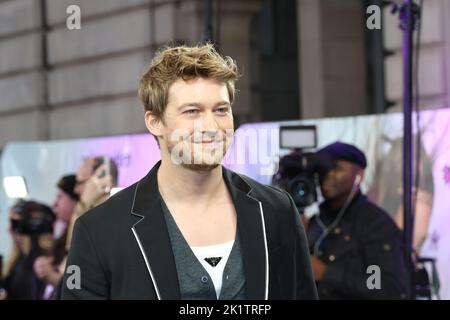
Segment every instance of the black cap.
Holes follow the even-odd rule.
[[[362,167],[362,168],[366,168],[367,164],[366,158],[363,152],[355,146],[337,141],[337,142],[331,144],[321,149],[316,153],[321,154],[325,154],[330,156],[334,160],[345,160],[356,164]]]
[[[73,175],[68,175],[64,176],[58,181],[57,186],[60,189],[68,195],[73,199],[77,201],[79,200],[79,195],[74,192],[74,190],[76,183],[76,176],[72,174]]]

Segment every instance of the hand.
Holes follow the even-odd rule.
[[[317,281],[321,281],[325,272],[326,268],[326,264],[316,256],[310,256],[311,260],[311,264],[315,280]]]
[[[88,207],[94,205],[97,200],[101,197],[105,195],[109,194],[112,187],[112,179],[111,175],[107,174],[102,176],[103,173],[106,169],[106,164],[101,165],[88,180],[86,183],[84,190],[80,197],[82,202]]]
[[[6,300],[8,295],[7,294],[6,290],[2,289],[0,289],[0,300]]]
[[[309,219],[304,216],[304,214],[302,214],[301,217],[301,221],[305,230],[309,229],[308,228],[309,223]]]
[[[36,259],[34,263],[34,271],[38,278],[47,282],[47,281],[55,271],[54,271],[52,263],[53,263],[53,257],[49,257],[41,256],[37,258]]]

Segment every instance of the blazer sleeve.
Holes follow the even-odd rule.
[[[317,300],[318,298],[317,288],[314,279],[310,259],[308,244],[304,228],[300,220],[300,215],[294,202],[290,195],[285,191],[283,190],[290,202],[290,210],[292,215],[295,239],[295,244],[294,248],[295,252],[296,272],[296,277],[295,281],[296,287],[296,299]]]
[[[88,299],[92,300],[103,299],[108,299],[109,295],[109,286],[106,274],[101,265],[98,254],[88,229],[83,219],[77,219],[74,226],[73,235],[62,286],[62,294],[61,296],[63,300],[73,300]]]

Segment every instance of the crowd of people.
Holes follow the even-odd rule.
[[[5,276],[1,290],[0,299],[21,300],[29,299],[38,300],[59,300],[61,295],[61,284],[66,265],[67,254],[70,248],[73,225],[76,219],[92,208],[105,201],[109,196],[111,189],[117,185],[118,170],[114,161],[108,158],[99,156],[85,159],[75,174],[69,174],[60,178],[55,187],[55,197],[52,207],[45,204],[30,200],[20,200],[9,209],[9,230],[12,242],[12,249],[5,266]]]

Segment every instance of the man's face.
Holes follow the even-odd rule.
[[[76,185],[74,189],[74,192],[80,196],[83,193],[85,186],[86,183],[93,173],[93,168],[95,164],[95,160],[93,159],[88,159],[83,162],[83,163],[78,170],[77,174],[76,175]]]
[[[56,196],[56,198],[53,205],[54,210],[57,216],[57,219],[62,221],[69,222],[77,202],[77,201],[72,198],[66,193],[62,190],[58,189]]]
[[[159,139],[163,156],[170,157],[172,161],[185,167],[196,170],[211,170],[220,164],[231,143],[233,134],[233,117],[227,88],[225,84],[215,80],[203,78],[196,78],[188,81],[180,79],[173,83],[169,88],[168,103],[161,124]]]
[[[335,160],[333,169],[329,171],[325,178],[321,180],[321,190],[323,195],[326,200],[332,200],[348,196],[352,190],[357,173],[358,174],[362,175],[363,169],[357,165],[351,162],[343,160]]]

